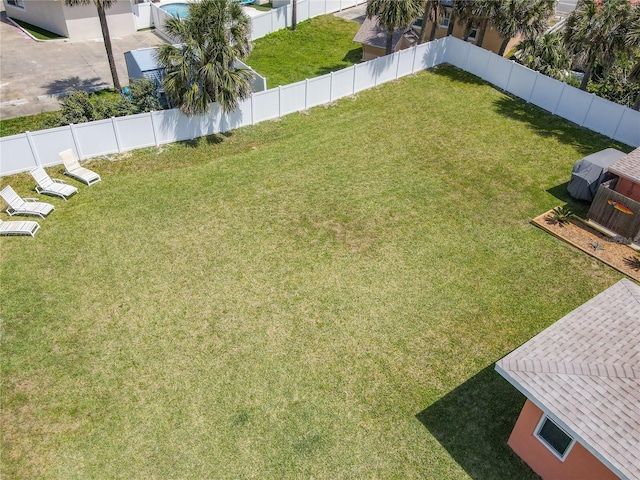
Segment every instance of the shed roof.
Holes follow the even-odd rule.
[[[640,183],[640,146],[619,160],[609,167],[609,171],[615,174],[629,179],[636,183]]]
[[[382,27],[378,24],[378,16],[370,17],[366,17],[354,38],[354,42],[365,44],[384,49],[386,46],[386,29]],[[409,35],[413,40],[417,40],[417,35],[411,30],[407,31],[400,29],[396,29],[393,34],[392,41],[393,48],[395,51],[395,48],[404,35]]]
[[[496,370],[621,478],[640,478],[640,346],[640,286],[628,280],[623,279],[576,309],[496,363]]]
[[[161,69],[156,57],[157,47],[151,47],[149,48],[139,49],[130,51],[125,53],[125,55],[129,54],[135,61],[140,71],[144,72],[148,71]]]

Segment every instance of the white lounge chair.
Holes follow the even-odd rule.
[[[66,201],[68,197],[78,192],[78,188],[67,184],[63,180],[57,179],[52,179],[45,171],[42,167],[37,167],[29,172],[37,183],[36,190],[39,194],[47,194],[61,197]]]
[[[73,149],[69,149],[59,153],[60,158],[63,162],[65,169],[65,174],[85,183],[89,186],[102,180],[101,179],[100,175],[84,167],[80,166],[78,159]]]
[[[9,216],[16,215],[35,215],[43,218],[53,211],[55,207],[47,202],[40,202],[35,198],[22,198],[15,192],[11,186],[8,185],[0,191],[0,195],[8,205],[6,211]]]
[[[29,235],[33,237],[40,227],[39,223],[32,221],[4,221],[0,220],[0,235]]]

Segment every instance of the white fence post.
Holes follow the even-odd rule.
[[[37,165],[40,166],[41,164],[34,142],[31,135],[31,132],[27,131],[25,132],[31,151],[31,152]]]
[[[309,109],[308,108],[308,79],[305,79],[305,110]]]
[[[154,111],[150,111],[152,112],[149,112],[152,129],[154,140],[155,146],[159,148],[159,143],[158,136],[156,128],[156,126],[154,118]]]
[[[115,139],[118,151],[120,153],[122,152],[121,143],[118,132],[115,117],[111,117],[111,121],[114,133],[114,137]]]
[[[330,76],[329,95],[329,101],[332,102],[333,100],[333,89],[334,75],[334,71],[330,72]]]
[[[78,138],[77,135],[76,128],[74,124],[70,124],[69,126],[76,151],[77,151],[78,159],[83,159],[83,155],[80,147],[80,143]]]
[[[557,111],[563,96],[564,90],[565,92],[566,83],[563,83],[561,91],[553,111],[552,114],[555,115]]]

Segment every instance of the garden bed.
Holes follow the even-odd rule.
[[[553,209],[531,220],[533,224],[594,257],[631,278],[640,282],[640,258],[635,250],[629,246],[618,243],[611,238],[589,226],[580,219],[575,217],[566,223],[559,223],[553,219]]]

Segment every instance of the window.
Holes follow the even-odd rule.
[[[24,9],[24,0],[7,0],[7,4],[16,7]]]
[[[476,40],[477,31],[478,25],[474,25],[476,24],[472,25],[468,38],[468,41],[475,42]]]
[[[445,10],[445,11],[441,20],[440,27],[444,28],[448,28],[450,21],[451,16],[451,12],[449,10]]]
[[[535,434],[535,436],[541,440],[559,459],[563,460],[569,452],[575,440],[566,433],[550,419],[545,414],[537,427]]]

